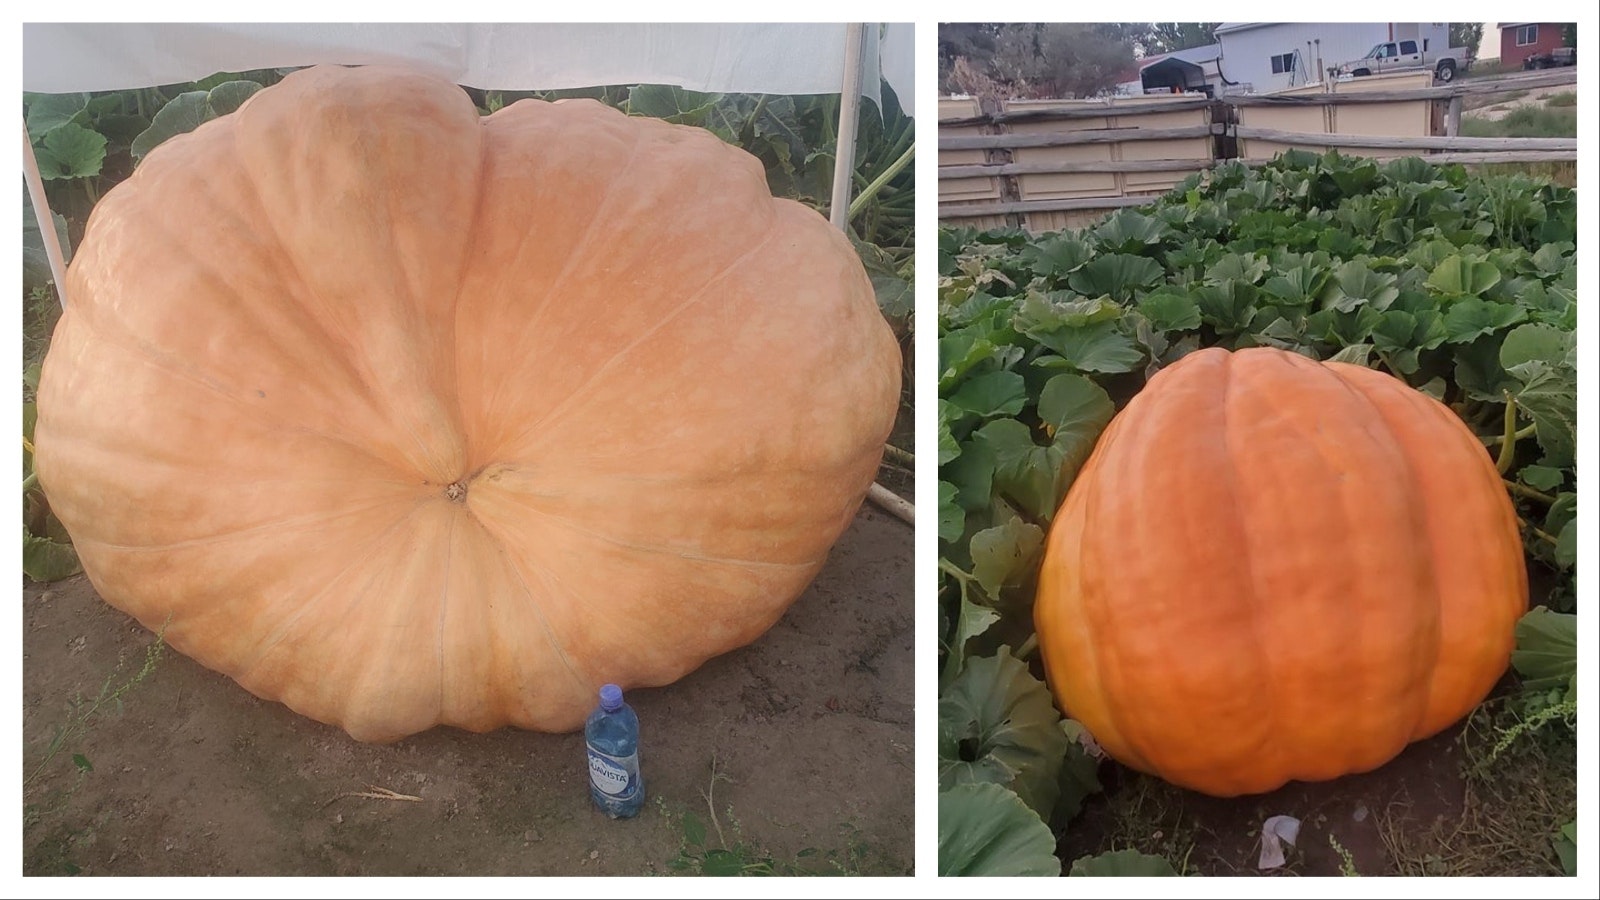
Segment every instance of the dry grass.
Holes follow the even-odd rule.
[[[1576,817],[1576,746],[1573,734],[1558,724],[1520,737],[1490,763],[1489,752],[1516,721],[1501,700],[1482,705],[1469,719],[1461,740],[1471,767],[1467,773],[1461,817],[1422,823],[1412,820],[1410,800],[1402,796],[1376,814],[1379,831],[1395,875],[1435,875],[1558,876],[1563,874],[1550,840],[1563,824]]]

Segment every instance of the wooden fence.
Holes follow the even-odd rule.
[[[1231,158],[1258,165],[1293,147],[1383,158],[1416,155],[1438,162],[1469,163],[1575,161],[1578,141],[1571,138],[1472,138],[1458,135],[1463,97],[1577,83],[1575,69],[1568,70],[1430,86],[1431,73],[1381,75],[1276,93],[1222,98],[1151,96],[1082,101],[1013,101],[996,105],[974,99],[942,99],[939,108],[939,218],[984,228],[1018,224],[1034,232],[1080,227],[1119,207],[1143,205],[1194,174]]]

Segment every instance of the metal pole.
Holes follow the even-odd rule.
[[[25,180],[36,219],[38,223],[60,303],[65,310],[66,304],[65,273],[64,256],[54,224],[53,216],[49,207],[25,120],[23,126],[24,152],[23,157]]]
[[[830,224],[844,232],[848,226],[848,212],[851,196],[861,92],[863,47],[867,25],[858,23],[847,24],[843,78],[830,209]]]

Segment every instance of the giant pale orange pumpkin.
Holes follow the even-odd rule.
[[[1036,601],[1036,626],[1050,686],[1064,712],[1083,723],[1112,758],[1185,787],[1222,797],[1271,790],[1290,780],[1322,780],[1378,768],[1414,741],[1440,732],[1479,703],[1508,666],[1515,622],[1527,607],[1526,569],[1514,511],[1485,447],[1447,407],[1384,373],[1270,349],[1193,352],[1160,373],[1113,419],[1069,491],[1050,533]]]
[[[765,632],[813,578],[869,487],[898,406],[900,354],[851,244],[812,209],[771,196],[759,161],[702,130],[628,116],[591,101],[517,103],[482,119],[462,89],[433,77],[378,67],[306,69],[255,95],[240,110],[159,147],[95,208],[67,278],[69,303],[42,371],[36,469],[98,592],[182,651],[255,692],[366,740],[391,740],[437,725],[568,730],[580,726],[599,685],[661,686]]]

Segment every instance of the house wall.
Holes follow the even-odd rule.
[[[1375,44],[1390,40],[1410,39],[1427,40],[1430,51],[1448,48],[1448,23],[1269,23],[1257,27],[1219,33],[1217,37],[1222,46],[1221,75],[1238,84],[1226,88],[1230,92],[1267,93],[1322,80],[1315,56],[1320,55],[1323,70],[1364,56]],[[1272,73],[1272,56],[1299,51],[1306,72],[1277,74]]]
[[[1533,44],[1521,46],[1516,45],[1516,36],[1517,28],[1509,27],[1501,28],[1500,56],[1503,66],[1512,67],[1520,67],[1529,56],[1546,53],[1563,45],[1562,39],[1563,23],[1538,23],[1536,40]]]

